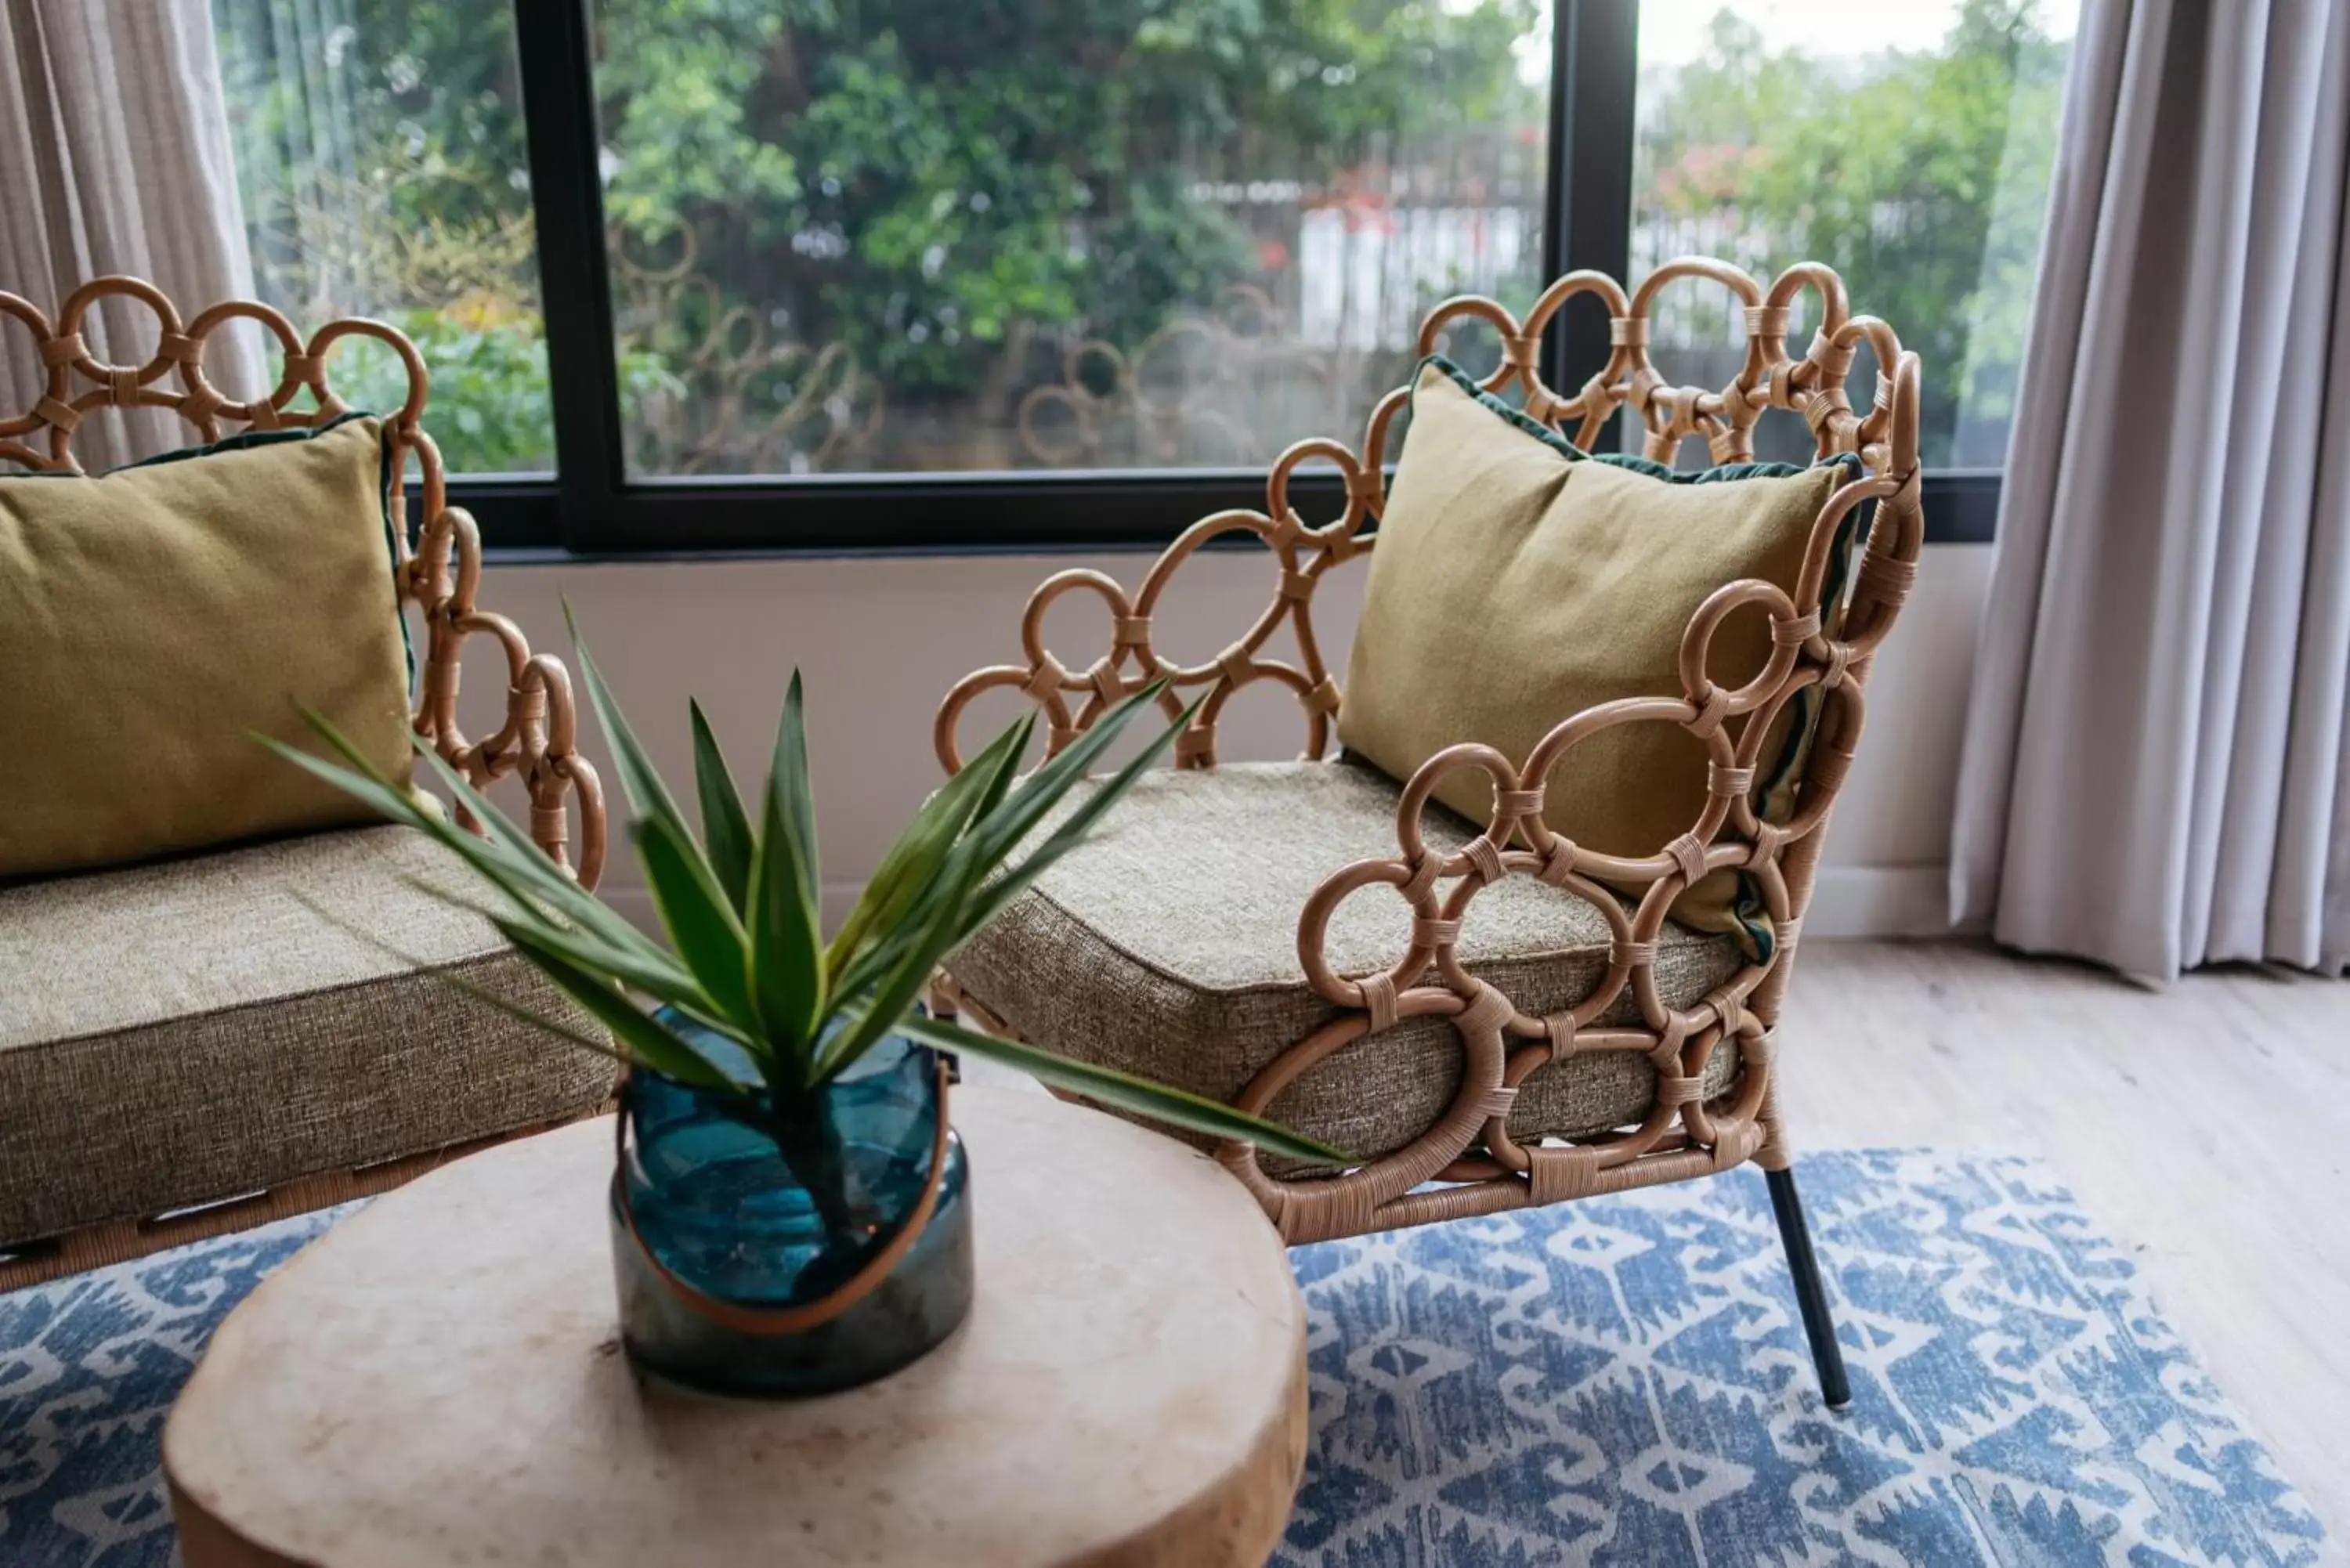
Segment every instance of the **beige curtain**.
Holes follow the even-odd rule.
[[[157,284],[188,316],[222,298],[251,296],[253,280],[206,0],[0,0],[0,289],[20,295],[51,316],[79,283],[105,274],[131,274]],[[74,453],[91,472],[189,443],[191,428],[161,410],[118,410],[86,423],[74,436]],[[153,313],[133,301],[103,305],[83,329],[94,351],[109,362],[143,362],[156,346]],[[257,330],[245,324],[208,345],[204,372],[227,397],[244,399],[266,386]],[[46,373],[18,327],[0,327],[0,407],[21,411],[39,398]]]
[[[2350,960],[2350,756],[2345,756],[2345,687],[2350,687],[2350,268],[2345,268],[2344,183],[2350,166],[2350,8],[2330,0],[2087,0],[2081,16],[1964,754],[1954,834],[1952,913],[2022,949],[2074,953],[2156,979],[2209,961],[2264,959],[2336,972]]]

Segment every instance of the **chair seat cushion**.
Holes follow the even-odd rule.
[[[1031,1042],[1064,1054],[1141,1074],[1222,1100],[1232,1100],[1263,1067],[1340,1012],[1308,987],[1296,952],[1298,914],[1321,882],[1355,860],[1395,856],[1398,786],[1375,770],[1345,763],[1292,763],[1151,773],[1106,816],[1090,841],[1053,867],[950,961],[951,973],[975,1000]],[[1422,1017],[1346,1046],[1286,1088],[1269,1108],[1274,1118],[1363,1158],[1401,1148],[1449,1106],[1460,1079],[1460,1042],[1448,1021]],[[1515,876],[1477,895],[1459,938],[1465,968],[1537,1015],[1586,999],[1606,971],[1611,935],[1605,917],[1576,895]],[[1578,1137],[1641,1120],[1652,1104],[1655,1073],[1643,1056],[1609,1051],[1578,1055],[1538,1071],[1522,1085],[1510,1121],[1515,1137]],[[1324,951],[1336,972],[1356,976],[1392,967],[1409,945],[1409,908],[1388,889],[1371,888],[1346,898],[1331,918]],[[1744,961],[1733,940],[1668,924],[1658,940],[1655,976],[1669,1005],[1690,1005],[1738,971]],[[1475,830],[1431,806],[1426,823],[1431,846],[1458,848]],[[1724,1089],[1735,1053],[1715,1052],[1706,1090]],[[1634,1024],[1639,1015],[1628,990],[1601,1022]]]
[[[484,921],[409,884],[411,877],[470,895],[473,888],[456,857],[411,829],[388,826],[338,831],[132,868],[0,888],[0,1244],[243,1195],[308,1175],[350,1168],[559,1118],[596,1105],[610,1092],[612,1064],[463,994],[429,971],[438,971],[580,1025],[579,1015]]]

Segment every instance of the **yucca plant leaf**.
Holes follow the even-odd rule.
[[[1002,862],[1077,782],[1085,777],[1097,759],[1111,745],[1139,711],[1155,700],[1166,683],[1159,680],[1113,705],[1068,747],[1046,761],[1002,798],[1001,805],[973,823],[958,852],[991,867]]]
[[[712,1012],[754,1034],[758,1019],[750,999],[747,936],[728,898],[690,844],[680,842],[675,829],[660,818],[639,822],[634,830],[639,857],[659,919],[679,959],[699,984]]]
[[[644,953],[660,954],[660,950],[566,876],[533,845],[524,848],[500,838],[484,838],[421,808],[408,792],[390,780],[333,725],[313,712],[305,715],[322,736],[351,761],[345,768],[266,736],[253,737],[285,759],[395,821],[427,835],[463,858],[519,908],[536,914],[548,908],[611,941]],[[423,753],[467,800],[478,821],[492,823],[489,805],[435,754]]]
[[[1081,846],[1097,821],[1117,805],[1132,784],[1159,759],[1172,741],[1191,722],[1206,700],[1204,696],[1186,710],[1180,719],[1078,805],[1053,831],[1018,863],[979,889],[969,903],[962,936],[975,934],[1062,857]]]
[[[521,1005],[510,997],[469,981],[445,968],[407,952],[384,940],[380,934],[352,923],[323,907],[297,890],[291,896],[321,921],[407,965],[411,970],[503,1014],[579,1047],[626,1064],[631,1058],[609,1039],[598,1039]]]
[[[579,632],[567,598],[562,606],[590,702],[614,757],[619,775],[634,818],[660,817],[669,822],[689,843],[693,842],[686,820],[650,757],[630,728]]]
[[[763,803],[760,834],[749,885],[750,990],[753,1005],[777,1052],[778,1086],[800,1086],[818,1022],[823,1016],[827,990],[818,913],[798,825],[792,798],[806,800],[804,735],[794,735],[795,707],[787,703]],[[797,787],[785,774],[795,767],[803,776]]]
[[[754,835],[711,725],[698,701],[689,699],[697,792],[709,864],[738,915],[744,913]]]
[[[967,882],[951,883],[921,905],[921,921],[912,929],[917,933],[902,944],[873,981],[870,998],[855,1005],[850,1020],[825,1048],[807,1075],[810,1085],[825,1082],[878,1042],[918,1002],[938,967],[958,943],[962,903],[970,891]]]
[[[805,724],[803,684],[800,672],[795,669],[788,684],[779,722],[770,780],[777,794],[782,815],[793,833],[804,892],[811,909],[821,905],[820,855]]]
[[[868,1049],[917,1001],[938,966],[983,923],[972,912],[986,902],[985,881],[1034,824],[1084,775],[1085,766],[1116,740],[1119,732],[1161,689],[1157,683],[1102,714],[1094,728],[1008,795],[992,785],[988,793],[1003,804],[989,818],[979,819],[942,863],[900,930],[874,950],[870,963],[856,966],[843,978],[843,998],[871,994],[866,1021],[842,1032],[819,1060],[810,1081],[822,1082]],[[1172,730],[1124,773],[1128,784],[1150,762],[1171,738]],[[1121,782],[1104,793],[1128,787]]]
[[[1247,1142],[1269,1152],[1321,1164],[1344,1166],[1352,1163],[1343,1152],[1224,1104],[1110,1068],[1077,1062],[1030,1045],[983,1033],[920,1013],[897,1020],[896,1032],[941,1048],[1007,1065],[1030,1074],[1049,1085],[1184,1130]]]
[[[539,1027],[549,1034],[556,1034],[577,1046],[585,1046],[619,1060],[629,1060],[629,1053],[608,1042],[598,1042],[536,1013],[525,1006],[492,992],[486,992],[478,985],[470,985],[440,971],[435,971],[436,978],[444,978],[471,997],[478,997],[512,1018],[519,1018]],[[736,1032],[733,1026],[712,1017],[697,1007],[691,997],[662,997],[657,992],[651,992],[659,999],[702,1025],[724,1034],[747,1051],[755,1044]],[[568,952],[568,934],[546,926],[531,926],[536,940],[557,952]],[[576,968],[591,977],[599,972],[599,967],[595,964],[576,964]],[[534,966],[539,962],[528,954],[524,954],[524,961]],[[488,920],[495,927],[504,919],[492,914]]]
[[[533,1011],[495,992],[443,970],[432,971],[434,981],[498,1012],[567,1043],[628,1065],[636,1065],[636,1058],[627,1050],[614,1044],[610,1038],[598,1039]]]
[[[931,794],[885,854],[856,905],[827,949],[827,967],[836,974],[872,932],[890,929],[925,887],[956,839],[985,803],[991,790],[1034,728],[1034,711],[1002,733],[980,755]]]
[[[1004,785],[1035,727],[1034,712],[1004,732],[988,748],[931,795],[888,852],[827,952],[827,971],[840,994],[858,994],[871,979],[871,965],[860,960],[882,953],[913,919],[915,910],[936,888],[938,873],[962,832]]]
[[[699,981],[667,953],[656,949],[650,956],[616,948],[589,933],[557,924],[537,914],[496,909],[453,893],[420,876],[402,877],[408,886],[451,907],[473,914],[494,927],[508,921],[525,927],[578,967],[691,1014],[700,1022],[747,1044],[753,1040],[740,1023],[720,1019]]]
[[[486,840],[500,865],[529,882],[540,900],[577,924],[598,932],[609,941],[658,951],[650,939],[598,900],[546,855],[538,844],[421,736],[411,734],[411,749],[484,830],[479,835],[431,816],[435,836],[454,844],[472,860]],[[310,724],[359,767],[382,784],[390,784],[357,748],[319,714],[306,712]]]
[[[499,929],[532,964],[605,1026],[626,1049],[631,1061],[691,1086],[733,1092],[742,1087],[718,1064],[704,1056],[697,1045],[642,1011],[608,981],[572,963],[536,931],[518,921],[500,921]]]
[[[972,815],[973,821],[983,820],[998,809],[1019,776],[1019,766],[1041,715],[1033,709],[1005,731],[988,750],[993,751],[994,745],[1007,745],[1007,753],[1001,764],[997,766]]]
[[[365,773],[343,767],[260,732],[248,732],[250,738],[296,766],[392,820],[421,828],[432,818],[399,788],[371,768]],[[348,744],[330,726],[327,726],[329,740]]]
[[[506,995],[474,983],[427,960],[407,953],[374,932],[345,919],[297,891],[292,896],[319,919],[359,941],[394,958],[419,973],[502,1014],[573,1045],[628,1064],[639,1059],[608,1038],[599,1039],[525,1006]],[[702,1084],[704,1087],[733,1089],[732,1080]],[[689,1075],[698,1070],[691,1061],[679,1063]],[[693,1055],[704,1070],[713,1068],[694,1051]],[[539,960],[525,951],[525,961],[538,967]],[[421,885],[424,890],[438,893],[428,885]]]

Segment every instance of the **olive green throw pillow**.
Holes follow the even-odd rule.
[[[1643,459],[1593,457],[1482,392],[1446,361],[1431,358],[1416,376],[1408,431],[1378,528],[1338,723],[1342,744],[1399,780],[1451,743],[1481,741],[1520,763],[1555,725],[1592,704],[1633,696],[1679,697],[1678,651],[1690,615],[1722,584],[1755,576],[1794,591],[1816,514],[1853,465],[1747,464],[1682,475]],[[1545,821],[1583,847],[1620,856],[1650,856],[1695,826],[1706,801],[1706,747],[1681,727],[1644,722],[1604,731],[1575,746],[1547,780]],[[1700,930],[1736,932],[1756,958],[1769,955],[1773,933],[1752,878],[1726,869],[1708,876],[1676,900],[1673,918]],[[1757,811],[1783,820],[1814,711],[1809,691],[1791,704],[1759,755]],[[1712,637],[1709,673],[1725,687],[1747,683],[1772,650],[1767,616],[1751,606],[1729,616]],[[1481,771],[1453,773],[1437,798],[1475,822],[1492,821],[1492,785]],[[1832,564],[1830,598],[1840,584],[1849,537]]]
[[[0,731],[9,753],[0,768],[0,877],[57,872],[200,847],[250,836],[369,820],[362,807],[265,752],[248,730],[321,749],[297,711],[306,705],[331,718],[377,765],[404,782],[410,774],[407,652],[392,574],[380,421],[353,414],[316,431],[256,432],[95,477],[47,473],[0,476]]]

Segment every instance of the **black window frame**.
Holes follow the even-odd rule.
[[[553,476],[451,476],[451,501],[472,511],[492,549],[638,559],[703,553],[972,552],[1158,546],[1211,511],[1263,504],[1263,469],[1124,470],[706,478],[629,476],[600,182],[593,68],[593,0],[515,0],[515,18],[550,376],[556,472]],[[1545,192],[1544,275],[1590,267],[1622,278],[1629,268],[1639,0],[1554,0],[1549,175]],[[1935,470],[1923,479],[1928,543],[1981,543],[1991,539],[2001,488],[1998,470]],[[1607,327],[1591,313],[1570,312],[1548,330],[1544,368],[1553,385],[1573,385],[1565,367],[1604,362]],[[1302,472],[1291,489],[1296,506],[1312,520],[1336,514],[1344,500],[1336,474]]]

